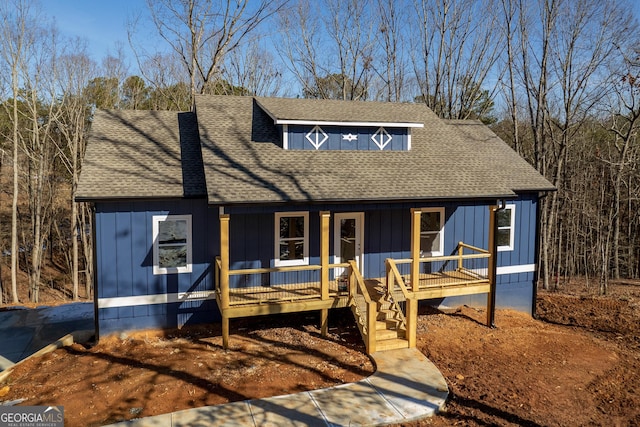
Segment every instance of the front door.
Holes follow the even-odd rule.
[[[334,217],[334,263],[344,263],[351,260],[355,260],[360,271],[363,271],[363,242],[364,234],[363,230],[364,212],[353,212],[351,213],[336,213]],[[344,272],[344,268],[336,269],[336,277]]]

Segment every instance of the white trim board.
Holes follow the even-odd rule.
[[[201,301],[215,299],[215,291],[211,290],[204,291],[187,292],[163,294],[144,295],[124,297],[118,297],[98,298],[98,308],[111,308],[135,306],[159,304],[175,303],[187,301]]]
[[[497,267],[496,275],[500,275],[523,273],[536,272],[536,264],[527,264],[525,265],[518,265]]]
[[[497,267],[496,271],[496,275],[505,275],[514,274],[536,272],[536,264],[527,264],[525,265],[515,265],[509,266]],[[480,275],[487,276],[487,268],[482,268],[478,269],[472,269],[472,271]]]
[[[360,122],[338,121],[305,120],[279,119],[275,119],[274,122],[277,125],[309,125],[326,126],[365,127],[378,127],[401,128],[407,127],[408,128],[424,128],[424,123],[400,122]]]

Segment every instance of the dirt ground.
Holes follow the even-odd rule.
[[[498,310],[495,329],[484,327],[485,311],[466,307],[447,314],[431,309],[422,309],[419,321],[418,346],[439,368],[447,380],[451,391],[445,410],[438,415],[409,425],[414,426],[472,426],[503,425],[507,426],[640,425],[640,283],[629,282],[611,285],[608,297],[598,297],[582,280],[575,280],[557,292],[539,292],[538,320],[514,311]],[[100,344],[91,348],[76,345],[30,361],[17,368],[7,381],[0,385],[0,401],[24,399],[22,405],[64,405],[67,426],[98,425],[193,407],[296,392],[354,381],[372,374],[374,367],[366,355],[350,312],[340,311],[330,315],[330,337],[326,340],[319,337],[318,316],[314,314],[284,315],[232,321],[231,350],[222,350],[219,328],[213,327],[171,334],[141,333],[101,340]]]

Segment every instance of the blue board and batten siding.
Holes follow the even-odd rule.
[[[96,239],[98,316],[101,334],[131,329],[180,327],[187,324],[210,322],[220,318],[214,300],[210,298],[197,299],[198,294],[207,295],[214,287],[212,267],[213,247],[219,242],[217,222],[217,215],[212,215],[205,200],[191,199],[166,201],[96,202]],[[153,239],[152,224],[154,215],[192,215],[192,269],[191,273],[169,274],[153,274]],[[184,293],[188,293],[197,297],[184,300]],[[163,300],[170,301],[166,303],[156,303]]]
[[[211,292],[214,288],[213,260],[219,253],[219,208],[208,205],[202,198],[164,201],[96,202],[96,225],[97,291],[101,334],[131,329],[180,327],[189,324],[215,321],[221,318]],[[334,254],[334,214],[342,212],[364,212],[364,267],[362,273],[365,278],[381,278],[385,276],[385,258],[410,258],[411,224],[410,208],[445,207],[444,255],[452,254],[460,240],[476,247],[488,248],[489,203],[484,202],[441,203],[329,204],[325,205],[264,207],[227,207],[224,212],[230,214],[230,269],[274,267],[275,237],[274,214],[278,212],[309,211],[309,264],[320,264],[320,211],[331,211],[330,246],[331,262]],[[515,237],[513,250],[498,252],[497,305],[530,312],[532,304],[535,255],[536,195],[525,195],[507,203],[515,205]],[[192,215],[192,272],[176,274],[153,274],[153,239],[152,224],[154,215],[186,215]],[[318,281],[318,271],[292,274],[277,273],[248,276],[230,276],[230,287],[240,287],[284,283]],[[486,295],[450,298],[431,302],[449,306],[466,305],[486,305]],[[185,293],[196,297],[184,299]]]
[[[513,250],[498,251],[497,262],[496,291],[496,307],[501,308],[511,308],[531,314],[533,301],[536,254],[537,195],[525,195],[514,201],[507,201],[507,205],[515,205],[514,240]],[[463,241],[472,245],[484,248],[488,248],[488,232],[489,212],[487,206],[460,206],[455,211],[453,218],[449,218],[445,227],[445,246],[448,250],[459,241]],[[443,306],[455,307],[464,304],[472,306],[486,306],[486,295],[470,295],[446,298],[438,302]],[[467,236],[473,236],[471,241]]]
[[[406,127],[394,127],[364,126],[360,127],[350,126],[321,126],[317,127],[309,125],[289,125],[280,128],[283,135],[282,139],[286,141],[286,148],[294,150],[357,150],[366,151],[371,150],[378,151],[382,150],[391,151],[408,151],[410,147],[410,129]]]

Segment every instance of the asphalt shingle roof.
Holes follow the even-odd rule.
[[[77,194],[77,200],[133,198],[208,196],[209,204],[261,204],[290,202],[379,201],[512,197],[518,192],[554,190],[553,186],[484,125],[479,122],[441,120],[423,104],[405,104],[217,96],[196,97],[196,113],[137,111],[98,111],[94,119]],[[274,119],[306,120],[311,121],[421,123],[425,126],[412,128],[412,151],[377,151],[283,150]]]
[[[389,108],[389,103],[379,102],[349,102],[334,100],[275,98],[256,97],[256,101],[270,116],[279,120],[291,120],[339,122],[402,123],[422,123],[424,109],[416,109],[416,104],[402,103],[393,103],[393,108]]]
[[[307,115],[303,107],[325,101],[294,100],[266,102],[264,98],[209,96],[198,96],[196,102],[209,202],[213,204],[334,201],[418,200],[452,198],[494,198],[515,196],[515,191],[539,191],[552,190],[553,186],[484,125],[475,122],[465,128],[461,124],[441,120],[423,104],[403,104],[330,101],[316,117],[325,120],[360,120],[353,111],[363,112],[371,105],[378,119],[397,118],[396,109],[401,109],[403,119],[419,120],[425,128],[412,128],[412,151],[371,151],[285,150],[281,148],[273,124],[273,119],[262,110],[261,105],[281,117],[288,117],[273,104],[284,105],[298,118]],[[345,111],[351,109],[344,117],[330,116],[331,111]]]
[[[197,130],[197,125],[194,113],[183,113],[158,111],[97,110],[94,116],[81,173],[76,199],[84,200],[131,198],[156,198],[197,196],[206,194]]]

